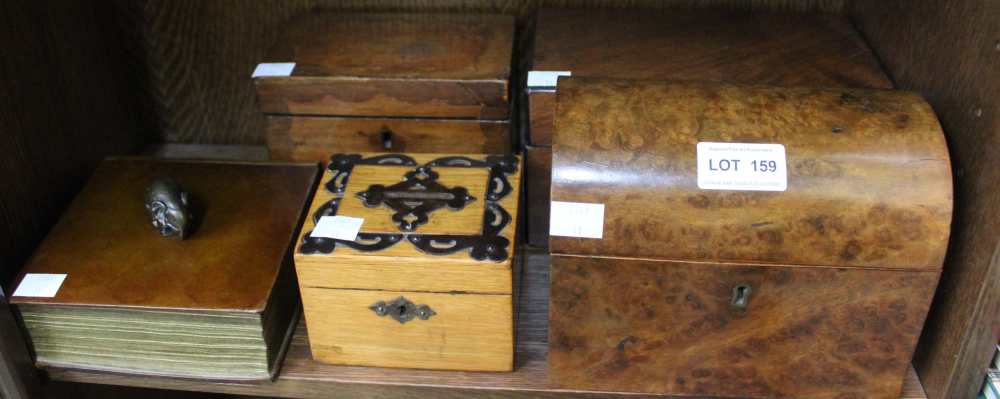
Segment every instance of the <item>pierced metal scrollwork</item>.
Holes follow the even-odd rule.
[[[405,174],[405,180],[388,187],[380,184],[372,185],[365,191],[356,194],[363,200],[366,207],[377,207],[383,204],[395,211],[392,217],[393,222],[403,231],[414,231],[419,226],[428,223],[430,213],[443,207],[455,211],[463,209],[465,205],[474,201],[475,197],[471,196],[466,188],[459,186],[449,188],[436,181],[439,175],[428,166],[421,166],[412,171]]]
[[[500,235],[513,218],[498,202],[514,190],[506,176],[517,172],[519,163],[517,157],[510,155],[491,155],[482,160],[461,156],[452,156],[437,158],[406,173],[404,181],[389,186],[373,185],[355,195],[368,207],[387,206],[395,211],[391,220],[405,233],[360,233],[355,241],[349,241],[311,236],[311,231],[303,236],[300,252],[306,254],[320,253],[329,254],[341,245],[361,251],[378,251],[393,246],[405,239],[422,252],[433,255],[445,255],[467,250],[473,259],[501,262],[509,258],[510,240]],[[438,173],[432,169],[436,167],[489,167],[489,181],[485,196],[484,214],[481,233],[474,235],[446,235],[412,234],[419,226],[427,223],[431,212],[446,207],[452,210],[460,210],[476,199],[463,187],[446,187],[437,181]],[[335,174],[325,185],[328,190],[338,196],[319,207],[312,216],[315,224],[324,216],[335,216],[354,165],[387,165],[418,166],[413,158],[400,154],[386,154],[364,159],[360,154],[335,154],[327,168]],[[393,309],[419,312],[422,307],[406,306],[394,308],[398,299],[389,304],[380,301],[370,308],[380,315],[392,315]],[[434,312],[426,308],[430,317]]]
[[[300,247],[300,253],[307,254],[314,254],[318,253],[327,254],[331,253],[335,250],[337,246],[346,246],[356,250],[368,252],[382,250],[391,247],[404,239],[404,234],[368,233],[362,232],[358,234],[357,239],[353,241],[324,237],[313,237],[311,231],[304,235]]]
[[[368,158],[364,158],[359,154],[334,154],[331,159],[327,169],[335,173],[333,177],[325,184],[325,188],[330,192],[334,194],[343,194],[354,166],[359,164],[364,165],[383,165],[416,166],[416,161],[411,157],[401,154],[386,154]]]
[[[427,166],[471,167],[486,167],[490,169],[489,182],[486,195],[486,199],[490,201],[499,201],[511,192],[512,188],[506,177],[506,176],[517,172],[518,165],[518,161],[516,157],[512,155],[489,155],[483,160],[478,160],[462,156],[451,156],[439,158],[427,163]]]
[[[401,324],[404,324],[414,319],[426,320],[437,314],[428,305],[418,305],[409,300],[401,296],[387,303],[384,301],[379,301],[369,307],[375,314],[381,317],[388,316],[392,318]]]
[[[413,245],[423,252],[435,255],[444,255],[470,249],[470,256],[479,261],[488,260],[498,262],[506,260],[508,256],[507,248],[511,244],[508,239],[499,235],[502,230],[512,219],[511,215],[501,207],[495,204],[489,203],[484,216],[482,235],[410,235],[406,237]]]
[[[318,223],[321,217],[326,216],[335,216],[337,212],[341,198],[333,198],[322,205],[315,211],[312,217],[314,225]]]
[[[501,236],[473,236],[451,235],[411,235],[406,238],[422,252],[435,255],[444,255],[470,249],[470,256],[475,259],[481,261],[489,259],[496,262],[505,261],[508,257],[509,240]]]
[[[338,245],[346,246],[360,251],[373,251],[385,249],[403,240],[403,234],[363,233],[359,233],[357,239],[353,241],[336,239],[327,237],[313,237],[311,231],[303,236],[300,252],[304,254],[312,254],[319,253],[328,254],[333,252]],[[323,216],[335,216],[342,198],[333,198],[319,207],[312,215],[313,223],[317,224]]]

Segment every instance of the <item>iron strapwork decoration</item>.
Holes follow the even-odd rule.
[[[510,241],[500,234],[512,220],[511,216],[498,202],[514,191],[506,177],[517,172],[518,159],[511,155],[491,155],[482,160],[460,156],[441,157],[419,166],[413,158],[400,154],[388,154],[365,158],[358,154],[334,154],[328,167],[334,174],[325,184],[325,188],[337,197],[320,206],[312,216],[315,224],[323,216],[335,216],[340,202],[346,200],[344,191],[355,165],[415,166],[413,170],[406,173],[404,181],[389,186],[371,185],[364,191],[355,194],[367,207],[387,206],[395,212],[391,218],[402,233],[360,233],[355,241],[311,236],[311,231],[303,236],[300,254],[329,254],[341,245],[360,251],[379,251],[395,245],[402,241],[408,241],[422,252],[432,255],[445,255],[467,250],[473,259],[499,262],[508,259]],[[485,205],[481,233],[474,235],[415,234],[421,225],[426,224],[434,211],[445,208],[455,211],[478,199],[462,187],[447,187],[437,181],[438,174],[433,167],[469,167],[489,169],[489,180],[484,198]]]
[[[403,239],[403,234],[367,233],[363,232],[359,233],[357,239],[353,241],[324,237],[312,237],[310,232],[303,237],[302,245],[300,247],[300,252],[306,254],[320,253],[329,254],[339,245],[347,246],[356,250],[365,251],[375,251],[384,249],[394,245]],[[333,198],[320,206],[313,215],[313,221],[314,225],[318,223],[321,217],[326,216],[332,216],[336,215],[337,209],[342,198]]]
[[[451,188],[446,187],[437,181],[439,175],[428,166],[420,166],[414,170],[406,173],[404,181],[388,186],[378,184],[372,185],[366,190],[357,194],[366,207],[378,207],[384,204],[396,212],[392,216],[393,221],[401,230],[409,232],[415,231],[417,227],[428,222],[428,215],[432,212],[446,206],[451,210],[455,211],[463,209],[465,205],[474,201],[475,197],[471,196],[466,188],[458,186]]]

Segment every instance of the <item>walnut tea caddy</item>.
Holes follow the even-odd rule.
[[[519,157],[506,155],[381,154],[333,154],[309,209],[294,257],[299,280],[312,354],[316,360],[336,364],[480,371],[508,371],[513,369],[514,338],[513,333],[515,259],[521,165]],[[323,219],[339,216],[364,219],[355,240],[319,236],[316,227]]]
[[[623,81],[571,77],[559,83],[553,154],[552,201],[603,205],[603,235],[596,239],[554,235],[562,221],[553,219],[549,345],[549,382],[559,388],[722,397],[897,398],[938,282],[950,231],[953,198],[949,156],[941,128],[930,106],[915,93],[882,90],[791,88]],[[781,145],[786,185],[772,190],[719,189],[708,178],[716,171],[698,166],[713,157],[699,152],[704,143],[754,151]],[[742,166],[752,168],[752,158],[743,158]],[[776,173],[769,167],[752,173]]]

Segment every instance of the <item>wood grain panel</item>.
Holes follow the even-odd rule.
[[[420,117],[501,120],[508,117],[507,94],[507,80],[477,81],[414,79],[323,78],[315,77],[262,77],[254,79],[259,109],[262,113],[302,115]]]
[[[282,35],[264,58],[263,62],[296,62],[290,78],[305,77],[315,78],[346,77],[381,79],[411,79],[481,81],[503,82],[509,78],[513,43],[514,18],[506,15],[486,14],[414,13],[357,13],[331,12],[327,13],[310,13],[297,16],[281,28]]]
[[[1000,177],[1000,108],[1000,3],[975,1],[919,2],[899,1],[870,2],[858,1],[853,4],[852,14],[900,88],[919,91],[935,108],[946,133],[956,172],[956,198],[955,229],[940,287],[913,361],[932,398],[973,398],[981,385],[998,339],[1000,312],[1000,221],[1000,189],[997,185]]]
[[[453,370],[488,371],[510,371],[513,367],[513,311],[511,295],[482,295],[412,292],[303,288],[302,295],[308,324],[313,332],[309,337],[313,358],[322,362],[337,364]],[[379,317],[368,307],[379,301],[389,302],[401,296],[418,305],[428,305],[436,314],[425,320],[415,319],[403,324],[387,316]]]
[[[630,79],[687,80],[796,86],[890,88],[891,84],[870,50],[847,18],[834,15],[778,13],[749,13],[742,11],[703,10],[683,11],[553,9],[539,10],[536,24],[534,49],[531,55],[532,69],[547,71],[572,71],[573,76]],[[594,25],[592,29],[579,29],[584,25]]]
[[[50,381],[45,384],[43,393],[39,398],[52,399],[71,397],[75,399],[104,399],[112,397],[118,399],[234,399],[230,395],[202,392],[190,392],[171,390],[116,386],[112,386],[101,384],[91,384],[55,381]]]
[[[648,392],[711,397],[894,398],[900,394],[904,376],[937,283],[939,272],[874,271],[831,268],[775,267],[755,265],[687,263],[558,256],[552,259],[549,349],[549,382],[557,387],[628,392]],[[737,309],[732,304],[735,286],[749,287],[746,309]]]
[[[511,147],[510,124],[504,121],[437,120],[429,119],[308,117],[307,117],[266,116],[266,129],[268,149],[271,159],[282,160],[325,162],[335,153],[393,151],[413,153],[435,153],[448,152],[498,154],[509,153]],[[388,149],[382,138],[387,135],[389,139]]]
[[[143,79],[138,87],[149,99],[147,106],[155,119],[155,132],[161,141],[222,144],[263,144],[264,138],[261,128],[262,118],[256,109],[251,73],[280,33],[279,26],[295,15],[309,10],[313,4],[306,0],[235,3],[191,0],[116,0],[117,13],[130,16],[123,24],[133,42],[132,60],[142,71]]]
[[[526,168],[525,173],[525,196],[527,200],[525,207],[525,214],[527,234],[527,242],[533,246],[544,247],[549,247],[549,230],[551,198],[550,190],[552,167],[552,149],[548,147],[542,147],[526,146],[524,152]]]
[[[43,3],[16,1],[3,4],[0,21],[6,28],[0,36],[5,55],[0,60],[0,132],[4,140],[0,147],[0,168],[3,172],[0,194],[0,266],[0,284],[6,284],[17,270],[100,160],[107,155],[136,151],[145,139],[139,131],[140,121],[134,117],[130,103],[123,97],[124,83],[117,74],[124,67],[123,56],[109,23],[105,5],[86,3],[74,3],[65,7],[45,7]]]
[[[951,169],[945,140],[931,107],[914,93],[876,90],[792,88],[628,81],[570,77],[561,81],[553,162],[552,200],[605,204],[603,240],[553,236],[550,241],[553,253],[666,259],[939,270],[947,247],[952,215]],[[787,165],[787,189],[783,191],[700,190],[695,146],[698,142],[773,143],[785,145]]]
[[[528,144],[540,146],[551,146],[554,132],[554,126],[556,103],[556,93],[548,91],[539,91],[537,92],[531,92],[525,97],[528,104],[529,125]]]

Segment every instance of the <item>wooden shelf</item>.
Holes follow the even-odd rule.
[[[549,256],[537,251],[529,251],[524,265],[517,336],[516,370],[511,373],[451,372],[324,365],[312,360],[308,344],[306,326],[300,322],[293,339],[279,377],[275,382],[221,382],[161,377],[139,376],[61,368],[47,368],[50,378],[54,380],[167,389],[295,398],[368,397],[382,398],[431,397],[441,398],[466,397],[472,394],[494,398],[523,397],[603,397],[614,396],[606,393],[551,389],[548,385],[546,361],[547,339]],[[912,367],[907,374],[901,399],[925,399],[924,391]],[[642,397],[642,395],[622,394],[629,397]]]

